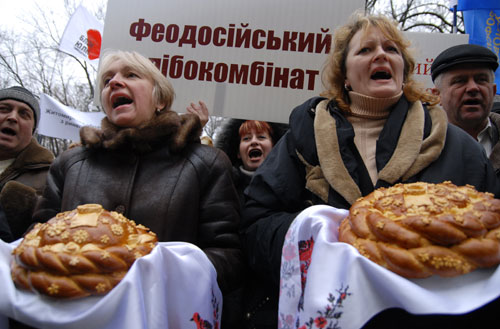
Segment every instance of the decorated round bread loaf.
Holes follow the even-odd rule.
[[[118,284],[136,259],[150,253],[158,241],[156,235],[143,225],[137,225],[119,213],[106,211],[99,204],[88,204],[79,206],[74,210],[60,213],[45,223],[36,225],[24,238],[17,248],[12,251],[14,256],[11,266],[11,272],[14,283],[18,288],[29,289],[54,297],[63,298],[74,298],[105,294]]]
[[[477,268],[491,267],[500,263],[500,202],[489,193],[478,192],[471,186],[457,186],[449,182],[434,184],[418,182],[410,184],[398,184],[389,188],[380,188],[365,197],[358,199],[351,207],[348,215],[342,222],[339,228],[339,241],[353,245],[362,255],[396,273],[409,278],[423,278],[435,275],[450,277],[467,273]]]

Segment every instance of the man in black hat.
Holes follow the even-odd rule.
[[[446,49],[436,57],[431,67],[431,75],[435,86],[434,92],[440,95],[441,105],[446,112],[450,123],[460,127],[482,144],[498,175],[500,175],[500,145],[499,140],[500,114],[491,112],[496,91],[495,76],[495,71],[499,65],[497,56],[489,49],[478,45],[470,44],[462,44]]]
[[[40,117],[39,102],[30,91],[22,87],[17,86],[0,90],[0,221],[7,221],[9,232],[0,232],[4,240],[9,240],[9,235],[4,233],[10,233],[10,240],[19,239],[31,224],[32,213],[38,197],[42,192],[50,165],[54,157],[50,151],[40,145],[33,137]],[[6,225],[0,225],[0,229],[6,227]]]

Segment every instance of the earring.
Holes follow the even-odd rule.
[[[349,86],[346,84],[345,83],[344,87],[346,91],[352,91],[352,90],[351,86]]]
[[[156,115],[157,115],[161,114],[162,110],[162,109],[157,108],[155,111]]]

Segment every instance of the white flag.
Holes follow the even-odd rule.
[[[105,114],[102,112],[83,112],[64,105],[59,102],[50,96],[45,94],[41,94],[40,101],[40,120],[37,133],[46,136],[71,140],[75,142],[80,141],[79,131],[82,126],[87,126],[100,127],[100,123]]]
[[[100,54],[103,28],[103,24],[96,19],[90,12],[81,5],[76,10],[70,19],[66,27],[60,42],[59,49],[60,50],[86,61],[95,67],[98,65],[98,59]]]

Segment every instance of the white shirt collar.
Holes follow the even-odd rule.
[[[478,141],[484,148],[488,157],[490,156],[493,146],[493,140],[494,136],[493,128],[491,122],[492,121],[488,118],[487,124],[485,128],[478,134]]]

